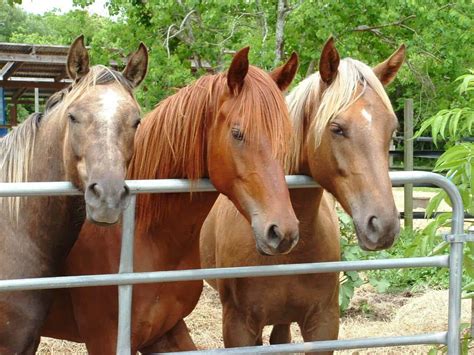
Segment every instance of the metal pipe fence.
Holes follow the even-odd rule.
[[[119,319],[117,349],[117,354],[130,354],[130,332],[132,296],[132,284],[206,279],[251,277],[319,273],[358,270],[421,267],[446,267],[450,268],[449,291],[448,332],[392,337],[383,337],[309,342],[296,344],[287,344],[227,349],[205,350],[209,352],[248,354],[261,353],[282,353],[335,350],[365,347],[384,347],[398,345],[433,344],[447,344],[449,354],[460,355],[460,329],[463,244],[470,239],[463,231],[464,218],[462,201],[456,186],[446,178],[434,173],[412,171],[414,172],[391,172],[390,176],[394,187],[408,183],[419,184],[433,184],[444,189],[450,198],[453,208],[453,214],[451,232],[446,238],[451,246],[449,256],[436,256],[415,258],[333,262],[245,267],[133,273],[133,248],[135,195],[124,213],[122,233],[122,244],[119,273],[103,275],[70,276],[8,280],[0,280],[0,292],[20,290],[47,289],[92,286],[119,285]],[[176,193],[194,191],[198,192],[215,191],[211,183],[207,180],[192,181],[175,179],[141,180],[126,181],[132,194],[145,193]],[[0,183],[0,197],[16,196],[73,195],[82,194],[69,182],[40,182],[38,183]],[[290,188],[313,188],[319,186],[308,176],[287,176],[286,180]]]

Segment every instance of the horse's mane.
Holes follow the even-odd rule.
[[[337,77],[321,96],[320,91],[320,76],[318,72],[310,76],[297,85],[286,98],[293,128],[290,152],[286,162],[286,171],[292,173],[297,171],[305,139],[303,129],[304,121],[311,123],[308,130],[313,130],[316,141],[315,146],[319,146],[325,128],[336,116],[349,108],[359,97],[363,95],[367,86],[371,87],[380,98],[388,110],[394,112],[390,100],[383,86],[370,67],[359,61],[348,57],[340,61]],[[356,95],[359,85],[362,85],[362,90]]]
[[[30,181],[30,173],[33,162],[33,155],[37,133],[40,129],[42,120],[49,120],[55,117],[62,119],[66,116],[65,113],[69,106],[82,95],[92,86],[109,83],[115,80],[132,95],[132,86],[124,76],[120,73],[101,65],[90,67],[88,74],[68,87],[54,94],[46,101],[44,113],[33,113],[29,117],[0,140],[0,182],[25,182]],[[11,217],[18,216],[20,204],[20,198],[18,197],[0,199],[0,206],[7,204]]]
[[[144,117],[135,137],[135,148],[128,175],[129,179],[185,178],[194,180],[206,176],[206,141],[213,137],[206,137],[207,131],[217,117],[220,98],[227,86],[226,73],[204,76],[161,102],[156,108]],[[280,90],[268,74],[259,68],[250,66],[241,92],[232,110],[239,113],[240,127],[251,142],[264,135],[269,137],[273,154],[281,159],[285,156],[291,131],[287,108]],[[140,196],[141,204],[148,207],[139,209],[139,218],[156,218],[165,206],[159,203],[160,198],[144,195]],[[149,202],[153,199],[153,205]],[[140,216],[141,210],[144,215]]]

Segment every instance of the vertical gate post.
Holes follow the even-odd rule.
[[[39,105],[39,88],[34,88],[34,104],[35,112],[40,112]]]
[[[5,125],[7,124],[7,120],[6,113],[7,112],[6,107],[5,94],[4,90],[1,86],[0,89],[0,125]],[[8,133],[8,132],[7,128],[0,128],[0,137],[2,137]]]
[[[464,242],[458,240],[450,243],[449,275],[449,298],[448,321],[448,336],[447,343],[449,355],[460,355],[460,329],[461,307],[462,277],[463,248]]]
[[[474,338],[474,298],[471,298],[471,317],[470,334],[471,338]],[[468,233],[474,238],[474,225],[468,229]]]
[[[118,324],[117,347],[116,354],[121,355],[131,355],[131,317],[132,297],[133,285],[119,285],[119,315]],[[134,241],[135,219],[135,215],[136,195],[132,195],[131,200],[129,205],[123,214],[120,262],[119,273],[129,273],[133,272]]]
[[[413,171],[413,99],[406,99],[404,105],[404,171]],[[404,184],[404,223],[405,229],[412,231],[413,229],[413,184]]]
[[[462,275],[463,252],[464,242],[466,241],[464,233],[464,208],[461,196],[456,186],[451,182],[446,180],[442,187],[447,193],[451,201],[453,210],[452,217],[451,235],[446,239],[450,243],[449,270],[449,296],[448,319],[448,336],[447,343],[449,355],[460,355],[460,333],[461,311]]]

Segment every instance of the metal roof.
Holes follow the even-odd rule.
[[[0,87],[4,87],[7,103],[31,103],[34,99],[34,88],[39,88],[40,98],[47,98],[53,93],[66,86],[70,81],[67,76],[65,67],[69,46],[47,45],[21,44],[0,42]]]
[[[0,42],[0,87],[4,87],[7,104],[30,103],[34,102],[34,88],[39,88],[39,93],[40,99],[46,99],[52,94],[68,85],[72,81],[67,77],[66,65],[69,46],[24,44]],[[116,68],[118,64],[114,61],[110,61],[110,66]]]

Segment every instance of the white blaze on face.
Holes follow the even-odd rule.
[[[105,133],[107,149],[107,153],[108,157],[112,159],[114,151],[113,146],[113,142],[114,128],[117,124],[116,120],[116,116],[121,98],[120,92],[111,88],[109,88],[101,94],[101,104],[100,111],[97,118],[102,126],[102,131]]]
[[[110,122],[115,115],[118,109],[120,96],[116,90],[109,88],[101,96],[101,110],[99,118],[105,122]]]
[[[372,116],[367,110],[363,109],[362,109],[361,113],[363,117],[367,120],[369,126],[371,125],[372,121]]]

